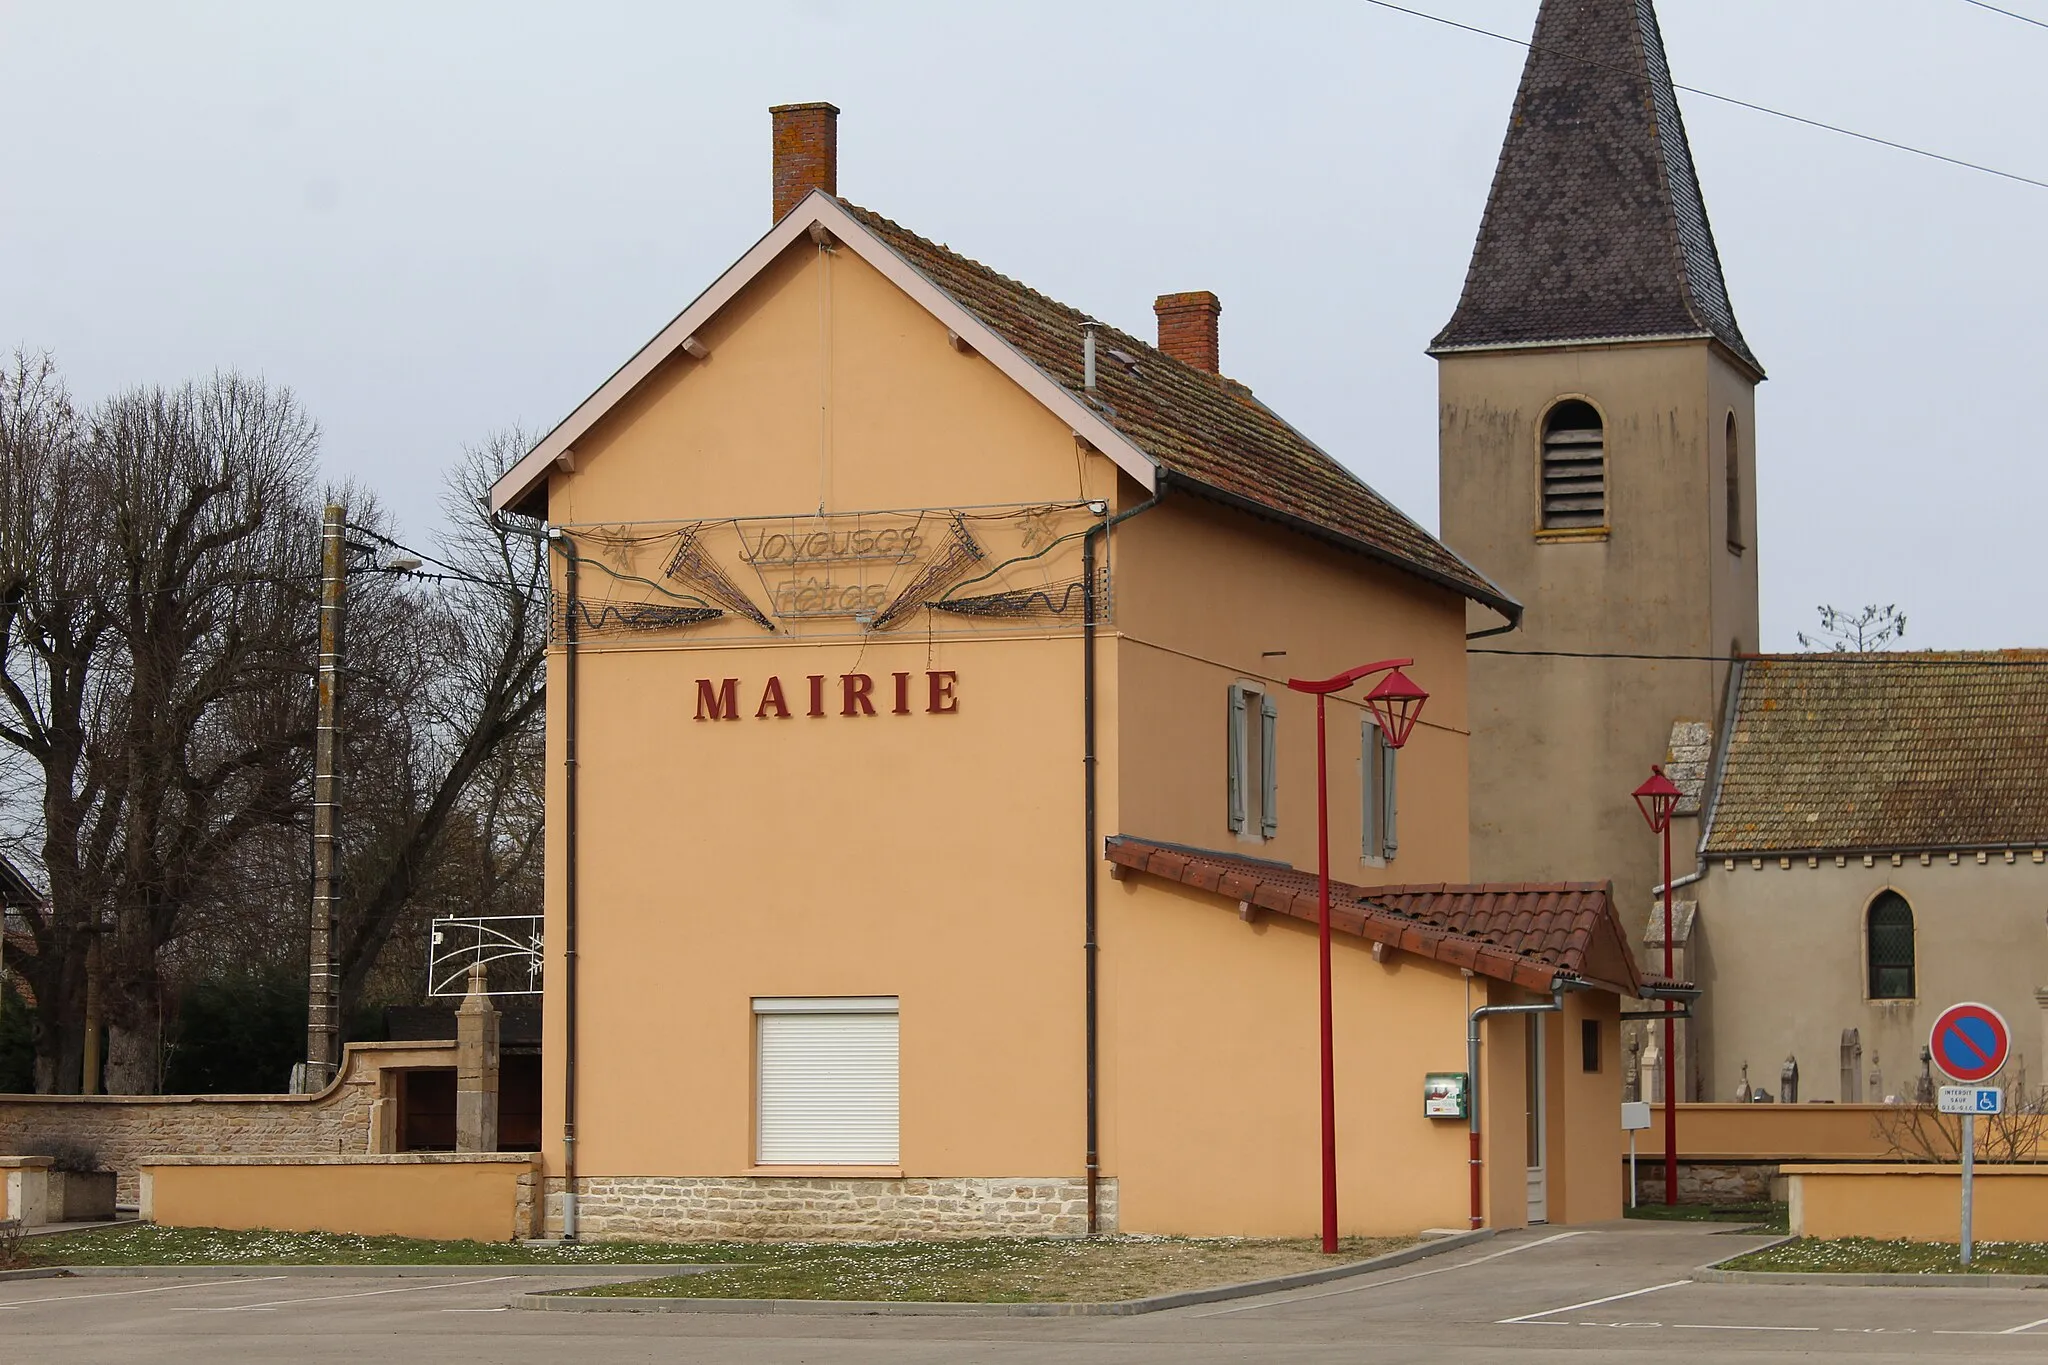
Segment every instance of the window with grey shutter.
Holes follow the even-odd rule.
[[[1542,510],[1541,525],[1545,530],[1596,529],[1606,526],[1604,431],[1600,415],[1588,402],[1568,399],[1553,406],[1545,421],[1542,442],[1541,494]]]
[[[1383,857],[1390,862],[1395,858],[1398,847],[1398,791],[1397,786],[1398,750],[1384,742],[1383,737],[1379,746],[1382,775],[1381,783],[1383,796],[1382,835]]]

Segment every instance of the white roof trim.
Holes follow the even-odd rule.
[[[1156,487],[1157,462],[955,301],[865,227],[831,196],[815,188],[764,237],[643,347],[493,485],[489,498],[493,511],[502,511],[523,500],[585,433],[686,342],[814,223],[821,225],[933,315],[950,330],[1149,491]]]

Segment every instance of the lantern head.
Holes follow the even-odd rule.
[[[1668,827],[1682,792],[1664,773],[1661,765],[1652,765],[1652,776],[1634,791],[1633,796],[1653,832],[1661,833]]]
[[[1404,746],[1428,697],[1427,693],[1396,667],[1367,694],[1366,703],[1378,725],[1384,742],[1391,748],[1398,749]]]

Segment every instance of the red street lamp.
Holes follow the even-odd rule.
[[[1398,750],[1405,744],[1429,695],[1399,670],[1413,662],[1410,658],[1367,664],[1321,681],[1289,679],[1288,688],[1316,696],[1318,810],[1321,1140],[1322,1144],[1322,1249],[1326,1254],[1337,1251],[1336,1141],[1335,1136],[1331,943],[1326,724],[1326,697],[1374,673],[1388,672],[1365,698],[1386,744]]]
[[[1661,885],[1663,956],[1663,974],[1668,983],[1674,972],[1673,949],[1674,930],[1671,903],[1671,821],[1682,792],[1664,773],[1661,765],[1652,765],[1651,776],[1632,793],[1652,831],[1662,836],[1662,880]],[[1674,1063],[1674,1025],[1671,1000],[1664,1000],[1663,1036],[1665,1184],[1665,1205],[1677,1204],[1676,1127],[1675,1123],[1676,1087]]]

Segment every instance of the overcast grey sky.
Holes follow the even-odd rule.
[[[1209,287],[1223,298],[1223,366],[1412,514],[1435,526],[1435,378],[1422,349],[1455,304],[1524,52],[1353,0],[1305,3],[721,4],[29,4],[0,0],[0,108],[8,134],[0,242],[0,344],[52,349],[82,397],[234,366],[295,388],[324,426],[327,470],[375,486],[417,537],[432,536],[440,472],[458,447],[502,425],[551,426],[767,228],[769,103],[826,98],[841,106],[841,193],[1141,336],[1156,293]],[[2046,190],[1998,181],[1685,95],[1684,111],[1739,318],[1772,377],[1760,394],[1758,454],[1765,646],[1790,647],[1818,603],[1899,602],[1920,648],[2047,644],[2034,598],[2043,561]],[[2048,179],[2048,32],[1955,0],[1661,0],[1660,13],[1677,80]],[[1418,7],[1526,38],[1536,0],[1410,0]],[[2007,0],[2007,6],[2048,19],[2048,0]]]

